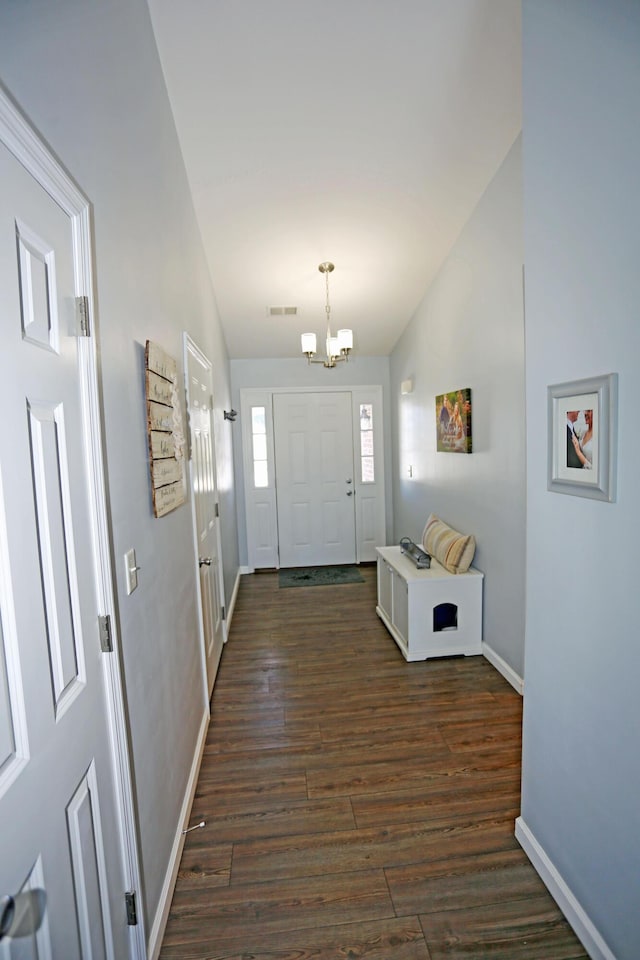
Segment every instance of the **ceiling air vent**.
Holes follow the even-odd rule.
[[[273,306],[268,308],[269,316],[293,316],[297,314],[297,306]]]

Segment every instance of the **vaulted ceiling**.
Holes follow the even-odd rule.
[[[517,135],[521,125],[520,0],[323,0],[148,0],[155,34],[230,356],[234,358],[300,356],[300,332],[315,331],[321,341],[325,324],[325,283],[317,264],[328,259],[336,264],[329,285],[333,326],[354,329],[355,349],[361,355],[388,355]],[[270,307],[297,307],[297,314],[270,316]]]

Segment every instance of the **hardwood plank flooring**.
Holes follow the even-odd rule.
[[[188,834],[159,960],[489,960],[587,960],[588,956],[514,838],[514,821],[519,811],[521,699],[483,657],[451,658],[407,664],[375,613],[375,567],[362,567],[365,583],[280,589],[275,572],[243,577],[212,700],[212,715],[190,822],[206,821],[206,827]]]

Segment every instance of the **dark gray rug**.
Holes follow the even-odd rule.
[[[280,569],[279,574],[279,588],[288,587],[326,585],[365,582],[356,565],[341,565],[339,566],[320,566]]]

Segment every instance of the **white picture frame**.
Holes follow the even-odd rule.
[[[552,385],[547,388],[548,402],[548,491],[611,502],[615,501],[617,405],[617,373]]]

